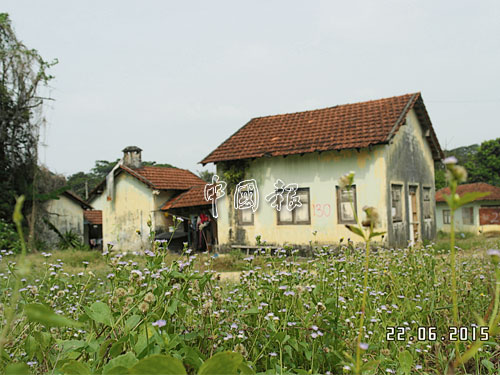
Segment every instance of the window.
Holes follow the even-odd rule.
[[[282,195],[285,199],[282,203],[281,209],[278,213],[278,225],[306,224],[310,224],[309,188],[299,188],[296,193],[296,196],[300,198],[301,205],[300,207],[296,207],[291,211],[287,210],[288,199],[288,195]]]
[[[395,222],[402,222],[402,190],[403,186],[401,185],[391,185],[391,194],[392,204],[391,208],[392,212],[392,221]]]
[[[252,208],[248,208],[244,209],[238,209],[238,221],[240,225],[253,225],[254,223],[254,214]]]
[[[451,219],[449,218],[451,217],[450,214],[450,210],[443,210],[443,224],[450,224]]]
[[[466,207],[462,208],[462,220],[464,225],[471,225],[474,223],[473,216],[473,207]]]
[[[356,186],[354,185],[349,189],[342,189],[338,186],[336,187],[337,199],[337,216],[339,224],[355,224],[356,222],[354,214],[352,207],[354,206],[355,213],[357,211],[356,194]]]
[[[427,187],[423,187],[423,203],[424,219],[430,219],[431,217],[431,188]]]

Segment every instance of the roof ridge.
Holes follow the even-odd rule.
[[[382,101],[386,100],[390,100],[407,96],[421,95],[421,92],[416,92],[412,93],[408,93],[400,95],[394,95],[394,96],[377,99],[373,99],[357,102],[347,103],[326,107],[307,110],[301,111],[282,113],[280,114],[268,115],[253,117],[250,121],[257,119],[270,118],[275,117],[292,115],[319,111],[348,106],[365,104]]]

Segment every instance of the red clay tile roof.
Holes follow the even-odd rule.
[[[493,200],[500,200],[500,188],[486,183],[474,183],[470,184],[457,185],[457,192],[460,196],[468,192],[491,192],[488,196],[478,199],[478,201]],[[450,194],[450,189],[447,187],[441,189],[437,191],[435,197],[437,202],[445,202],[443,195],[446,194]]]
[[[102,224],[102,211],[100,210],[87,210],[85,211],[84,212],[84,218],[89,222],[92,224],[97,225]]]
[[[186,190],[195,185],[205,185],[206,182],[188,170],[183,169],[166,167],[146,166],[136,169],[132,169],[123,165],[119,168],[137,178],[154,189],[163,190],[167,189]]]
[[[79,196],[74,192],[70,190],[67,190],[63,192],[62,195],[64,195],[70,199],[81,205],[82,208],[87,209],[91,209],[92,207]]]
[[[210,205],[212,202],[207,202],[204,198],[204,185],[200,185],[198,186],[194,186],[189,190],[169,200],[160,210],[167,210],[173,208],[200,206]]]
[[[319,151],[365,148],[371,145],[386,143],[393,137],[405,120],[406,115],[410,109],[414,109],[424,129],[433,153],[435,160],[442,159],[443,155],[435,134],[420,93],[416,93],[353,104],[348,104],[322,109],[286,114],[255,118],[251,120],[200,162],[205,163],[242,159],[307,153]]]

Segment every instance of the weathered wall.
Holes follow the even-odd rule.
[[[121,173],[115,179],[115,198],[111,201],[107,201],[105,192],[102,193],[99,198],[93,200],[92,204],[95,208],[103,210],[103,235],[104,249],[109,242],[114,243],[116,248],[127,250],[137,250],[148,246],[148,241],[149,229],[146,222],[151,218],[153,219],[155,210],[152,190],[147,186],[135,178],[125,173]]]
[[[390,145],[386,149],[385,157],[387,162],[386,199],[388,203],[386,213],[388,219],[388,231],[389,243],[394,246],[406,246],[410,238],[409,222],[410,218],[408,194],[410,185],[417,186],[417,200],[419,215],[419,225],[420,239],[429,240],[434,238],[436,233],[435,208],[434,163],[430,147],[424,136],[422,128],[413,109],[407,115],[405,124],[401,126]],[[403,222],[393,223],[391,213],[391,184],[403,184]],[[431,187],[431,219],[424,219],[423,211],[423,187]]]
[[[337,222],[337,208],[336,187],[341,176],[351,170],[356,172],[355,180],[357,199],[357,215],[363,218],[362,207],[367,205],[376,207],[381,214],[382,230],[386,230],[386,210],[387,198],[385,182],[387,178],[384,145],[370,150],[347,150],[340,152],[335,151],[283,157],[262,158],[251,161],[245,175],[246,179],[254,178],[257,182],[260,195],[260,202],[258,210],[254,215],[254,225],[238,225],[233,206],[233,196],[221,198],[218,205],[219,213],[218,223],[219,241],[221,245],[239,244],[256,245],[255,237],[260,234],[263,240],[273,244],[308,245],[310,241],[316,241],[320,244],[330,244],[344,238],[350,238],[355,241],[359,240],[341,224]],[[300,188],[309,188],[310,198],[310,215],[311,223],[307,225],[277,225],[277,211],[265,200],[265,196],[274,190],[274,183],[278,178],[287,183],[297,183]],[[223,173],[218,165],[218,173],[222,180]]]
[[[173,225],[173,220],[172,215],[167,214],[159,209],[165,204],[165,203],[178,193],[172,190],[166,191],[161,191],[157,194],[153,195],[154,202],[153,203],[155,209],[153,217],[153,226],[155,229],[156,233],[169,232],[169,226]]]
[[[83,243],[84,236],[84,226],[83,209],[79,204],[63,195],[61,195],[58,200],[51,200],[45,203],[45,209],[48,214],[48,220],[63,234],[68,231],[72,231],[77,234]],[[59,238],[55,232],[49,229],[46,225],[42,225],[43,237],[47,242],[52,245],[59,242]]]
[[[488,201],[488,203],[473,202],[460,207],[455,213],[455,232],[470,232],[476,234],[492,231],[496,231],[500,232],[500,225],[480,225],[479,214],[479,209],[482,205],[483,207],[492,206],[500,206],[500,201]],[[450,232],[450,225],[443,222],[443,210],[449,209],[446,203],[442,202],[436,203],[436,217],[437,229],[444,232]],[[473,207],[473,225],[463,224],[462,209],[465,207]]]

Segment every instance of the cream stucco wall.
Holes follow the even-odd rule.
[[[356,172],[355,180],[357,199],[357,215],[363,218],[362,207],[366,205],[376,207],[381,214],[382,230],[386,230],[386,166],[384,156],[384,145],[367,150],[348,150],[306,154],[302,156],[294,155],[286,157],[260,158],[251,162],[246,172],[245,179],[255,178],[259,187],[260,201],[259,208],[254,215],[254,225],[237,225],[233,206],[233,196],[226,196],[219,200],[218,236],[220,244],[227,246],[232,243],[244,243],[248,245],[255,245],[255,237],[260,234],[263,240],[273,244],[308,245],[310,240],[320,243],[338,242],[342,237],[357,240],[353,234],[345,228],[344,224],[339,224],[337,218],[337,208],[336,187],[341,176],[350,171]],[[311,223],[306,225],[277,225],[277,211],[265,200],[265,196],[274,190],[274,183],[278,178],[287,183],[297,183],[300,188],[309,188],[310,202],[310,215]],[[218,167],[218,175],[223,176],[222,171]],[[317,231],[315,237],[312,231]]]
[[[72,231],[78,235],[83,242],[84,228],[83,208],[73,200],[61,194],[58,199],[51,200],[45,203],[45,209],[48,215],[48,220],[63,234],[68,231]],[[56,233],[44,226],[44,233],[43,237],[46,238],[48,242],[52,244],[56,243],[59,239]]]
[[[108,243],[114,243],[115,248],[126,250],[135,250],[147,247],[148,243],[149,230],[147,223],[150,218],[154,221],[154,211],[155,209],[152,191],[149,187],[135,178],[125,173],[121,173],[114,180],[115,186],[114,199],[108,202],[105,191],[98,197],[92,200],[92,205],[97,209],[102,210],[103,222],[103,235],[104,249]],[[140,234],[136,233],[140,230]]]

